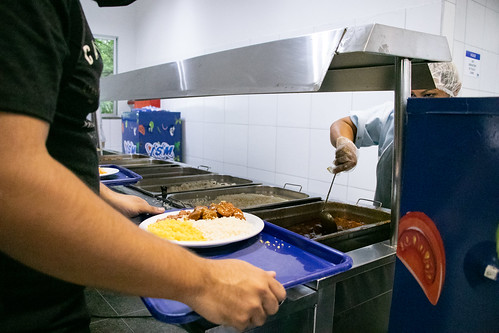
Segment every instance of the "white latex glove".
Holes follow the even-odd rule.
[[[357,162],[357,148],[353,142],[349,139],[345,137],[341,136],[336,139],[336,150],[334,164],[335,164],[334,173],[339,173],[345,171],[351,170],[356,166]]]

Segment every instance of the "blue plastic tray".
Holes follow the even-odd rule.
[[[100,165],[100,167],[106,167],[115,168],[119,170],[119,172],[115,174],[105,177],[100,177],[100,182],[104,184],[109,186],[126,185],[133,184],[137,182],[142,179],[142,176],[128,169],[118,165],[110,164],[106,164],[104,165]]]
[[[278,281],[282,283],[284,287],[288,288],[342,272],[352,267],[352,259],[343,253],[268,222],[264,221],[265,226],[260,234],[247,240],[224,246],[212,248],[195,249],[195,252],[204,257],[221,259],[234,258],[243,260],[263,269],[276,271]],[[143,297],[142,299],[148,309],[155,318],[162,322],[178,324],[185,324],[202,318],[185,304],[171,300]]]

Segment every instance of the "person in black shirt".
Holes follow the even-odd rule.
[[[162,212],[136,197],[117,194],[99,183],[97,151],[88,133],[87,115],[97,109],[99,98],[99,80],[102,62],[78,0],[5,0],[0,2],[0,130],[4,138],[0,145],[1,166],[0,177],[0,332],[48,331],[53,332],[87,332],[89,321],[83,294],[83,286],[104,288],[135,295],[179,300],[212,322],[236,327],[241,330],[250,325],[262,325],[267,316],[277,312],[279,301],[285,298],[285,290],[275,278],[275,272],[267,272],[240,260],[207,260],[138,228],[126,217],[142,212],[157,213]]]

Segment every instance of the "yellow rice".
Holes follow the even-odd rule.
[[[201,231],[195,228],[190,220],[178,220],[166,218],[157,221],[147,226],[148,231],[160,237],[165,238],[170,240],[181,241],[202,241],[206,240]]]

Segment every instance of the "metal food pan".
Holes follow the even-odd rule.
[[[308,194],[278,187],[258,185],[250,185],[241,187],[218,189],[181,193],[169,195],[166,199],[170,204],[179,208],[191,208],[198,205],[209,205],[214,202],[218,202],[222,200],[231,202],[237,207],[246,212],[252,212],[264,209],[282,207],[316,201],[320,200],[320,197],[310,197]],[[259,202],[255,202],[256,195],[258,198]],[[271,201],[279,200],[279,202],[271,202]]]
[[[316,237],[310,234],[306,235],[299,233],[309,238],[341,251],[346,252],[369,245],[389,239],[390,235],[390,227],[391,215],[389,210],[382,208],[374,208],[337,202],[328,201],[325,207],[325,211],[330,213],[335,218],[340,218],[362,223],[363,225],[351,229],[341,230],[333,233],[325,234],[317,233]],[[324,200],[295,206],[257,211],[254,214],[267,221],[292,231],[299,225],[315,226],[320,232],[321,224],[319,217],[320,212],[324,204]]]
[[[152,196],[160,196],[165,197],[170,194],[196,191],[217,188],[225,188],[249,185],[255,185],[252,180],[227,175],[209,174],[202,174],[204,175],[185,176],[171,177],[155,178],[153,177],[144,179],[131,186],[135,189]]]
[[[125,167],[130,169],[133,167],[143,167],[166,166],[174,166],[178,165],[175,162],[171,161],[160,160],[151,158],[136,158],[132,159],[125,159],[113,161],[113,164],[121,165]]]
[[[99,156],[99,163],[102,164],[117,164],[114,162],[125,161],[136,160],[145,159],[149,159],[151,158],[147,155],[141,154],[112,154],[108,155],[103,155]]]
[[[149,178],[160,179],[160,178],[167,179],[172,177],[200,175],[215,174],[209,171],[197,168],[191,167],[183,167],[179,165],[171,166],[166,166],[162,165],[160,166],[149,167],[137,166],[128,166],[127,168],[141,175],[144,180]]]

